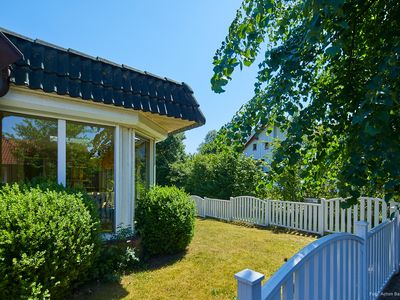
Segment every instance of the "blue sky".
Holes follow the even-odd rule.
[[[15,0],[3,2],[0,14],[0,26],[32,38],[38,38],[63,47],[70,48],[95,56],[99,56],[117,63],[121,63],[180,81],[185,81],[191,86],[207,120],[207,125],[186,132],[186,151],[194,153],[209,130],[218,129],[232,118],[233,114],[253,95],[253,83],[257,72],[254,67],[236,73],[224,94],[216,94],[211,91],[210,80],[212,73],[212,58],[226,35],[229,26],[242,0],[203,0],[199,1],[171,0],[124,0],[114,1],[92,0],[46,1],[42,0],[28,1]]]

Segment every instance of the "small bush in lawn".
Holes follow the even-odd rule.
[[[188,194],[181,190],[175,187],[163,187],[157,186],[150,189],[143,198],[138,201],[137,214],[137,227],[142,240],[143,249],[146,255],[151,256],[158,254],[170,254],[182,251],[189,245],[194,233],[195,207]]]
[[[98,219],[95,214],[95,209],[84,194],[64,190],[60,186],[54,190],[42,183],[37,185],[5,185],[0,190],[0,299],[38,299],[49,298],[56,299],[61,297],[78,281],[83,281],[86,277],[86,273],[97,258],[99,249],[98,228]]]

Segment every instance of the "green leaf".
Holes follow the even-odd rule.
[[[375,136],[381,132],[380,128],[374,127],[370,125],[367,125],[365,128],[365,132],[369,135],[371,136]]]
[[[325,51],[326,54],[332,57],[333,57],[340,53],[340,48],[336,46],[332,46],[328,48]]]

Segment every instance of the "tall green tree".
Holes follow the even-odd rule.
[[[186,156],[185,149],[185,145],[182,143],[185,138],[184,132],[169,136],[166,140],[156,144],[156,181],[158,185],[171,185],[170,177],[171,169],[171,164],[185,160]]]
[[[199,145],[198,149],[197,149],[199,153],[213,153],[215,152],[212,146],[213,144],[213,143],[217,137],[218,133],[218,131],[214,129],[214,130],[209,130],[205,137],[203,142]]]
[[[341,194],[353,196],[347,203],[352,205],[365,187],[370,186],[374,190],[384,189],[386,200],[400,193],[400,89],[400,2],[396,0],[347,0],[331,1],[297,0],[293,1],[275,0],[244,0],[229,29],[229,33],[214,57],[214,74],[211,81],[214,92],[223,92],[235,69],[257,62],[259,67],[254,98],[241,109],[227,129],[227,135],[241,141],[253,130],[272,123],[287,131],[287,137],[275,158],[276,166],[286,160],[291,166],[297,163],[314,151],[313,164],[321,164],[328,160],[341,162],[338,182]],[[328,130],[322,132],[315,129],[322,126]]]

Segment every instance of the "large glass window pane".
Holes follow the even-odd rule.
[[[135,139],[135,171],[134,169],[135,175],[135,199],[139,199],[143,194],[145,190],[149,187],[149,162],[150,144],[148,140],[140,136],[136,136]]]
[[[114,230],[114,210],[115,206],[114,201],[114,128],[96,125],[67,121],[66,128],[66,165],[67,169],[66,180],[68,186],[79,188],[84,188],[94,199],[99,209],[103,231],[110,232]]]
[[[24,180],[30,180],[34,178],[44,178],[57,181],[57,120],[26,116],[3,112],[0,112],[1,122],[1,179],[3,183],[11,183]]]

